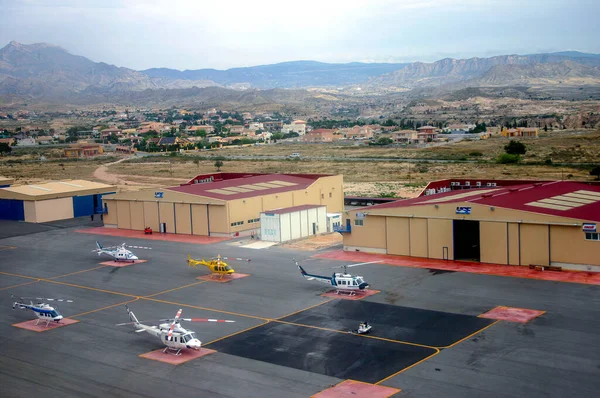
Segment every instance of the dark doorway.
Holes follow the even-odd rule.
[[[480,261],[480,242],[479,221],[461,220],[453,220],[453,227],[454,253],[454,260],[459,260]]]

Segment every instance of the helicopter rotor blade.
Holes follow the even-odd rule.
[[[172,336],[174,328],[178,321],[182,312],[182,309],[179,309],[169,329],[168,336],[169,342],[172,338]]]
[[[251,262],[251,259],[235,257],[221,257],[221,259],[228,260],[233,260],[242,261]]]
[[[127,245],[123,245],[128,248],[141,249],[152,250],[152,248],[150,247],[135,246]]]
[[[62,299],[46,298],[42,298],[36,297],[36,300],[54,301],[61,302],[65,302],[72,303],[73,301],[74,300]]]
[[[360,263],[350,264],[338,266],[332,267],[333,268],[349,268],[357,266],[383,262],[383,260],[379,260],[377,261],[366,262]]]
[[[185,319],[180,319],[182,320],[190,322],[210,322],[229,323],[233,323],[236,321],[230,320],[213,319],[205,318],[187,318]]]

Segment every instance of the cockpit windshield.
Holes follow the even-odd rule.
[[[231,269],[228,265],[224,267],[225,271],[227,271],[231,270]]]
[[[191,338],[189,334],[186,334],[181,337],[184,343],[185,343],[191,340]]]
[[[188,335],[190,340],[195,339],[197,339],[197,337],[195,333],[196,332],[192,332],[187,335],[187,337]]]
[[[356,280],[356,281],[358,284],[359,285],[363,283],[364,283],[364,281],[361,277],[357,277]]]
[[[49,315],[54,318],[55,317],[59,316],[58,312],[55,310],[51,310],[53,311],[50,311]]]

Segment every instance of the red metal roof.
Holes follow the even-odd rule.
[[[555,216],[600,222],[600,186],[577,182],[554,181],[550,182],[538,182],[494,188],[484,187],[480,189],[447,192],[387,203],[368,207],[371,211],[388,208],[396,208],[427,204],[464,202],[551,215]],[[554,199],[557,196],[573,194],[577,195],[577,191],[586,191],[594,193],[587,202],[592,201],[594,194],[598,199],[590,203],[582,203],[581,199],[569,203],[568,196]],[[556,208],[542,207],[536,206],[531,203],[549,199],[556,202],[550,202],[546,204]],[[473,195],[467,196],[461,196],[469,193]]]
[[[268,210],[263,212],[263,213],[276,214],[285,214],[294,212],[304,210],[322,207],[327,207],[324,205],[298,205],[300,206],[295,206],[286,208],[282,208],[273,210]]]
[[[281,174],[258,174],[236,173],[224,173],[230,178],[219,179],[221,173],[214,174],[196,176],[194,180],[198,180],[209,179],[206,183],[185,184],[180,186],[165,188],[169,190],[222,200],[232,200],[305,189],[312,184],[319,178],[325,175],[303,175]],[[264,189],[248,190],[248,192],[236,192],[232,189],[228,190],[226,189],[238,187],[242,190],[244,185],[250,185],[273,182],[274,181],[281,181],[292,185],[288,185],[276,187],[264,187]],[[213,190],[224,190],[231,193],[219,192]],[[231,178],[235,174],[237,178]],[[210,182],[210,176],[214,178]]]

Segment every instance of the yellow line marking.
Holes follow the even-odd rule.
[[[117,306],[126,304],[137,301],[140,298],[134,298],[136,299],[126,301],[119,303],[107,306],[93,310],[85,312],[70,316],[68,317],[71,318],[78,317],[84,315],[112,308]]]
[[[366,338],[369,338],[384,341],[400,344],[404,344],[414,346],[431,349],[437,350],[436,347],[409,342],[399,340],[395,340],[386,338],[369,335],[364,335],[354,334],[354,335]],[[273,319],[272,321],[275,322],[297,326],[316,329],[321,330],[333,332],[345,334],[352,334],[346,331],[325,328],[316,326],[307,325],[291,322],[289,322],[277,319]]]
[[[174,291],[182,289],[196,285],[203,284],[201,283],[206,283],[206,281],[199,281],[201,282],[197,282],[182,286],[163,291],[149,295],[145,296],[142,297],[147,298],[148,298],[163,294]]]
[[[92,271],[98,269],[108,267],[105,265],[101,265],[103,266],[100,266],[89,269],[82,270],[66,274],[53,277],[49,278],[45,278],[48,279],[55,279],[69,276],[86,272]]]
[[[373,384],[377,385],[388,380],[393,377],[427,360],[440,353],[440,350],[436,348],[434,353],[413,364],[408,366],[393,374]]]
[[[140,296],[140,299],[158,302],[166,304],[174,305],[198,309],[220,313],[237,316],[248,318],[259,319],[264,321],[268,321],[272,319],[263,317],[251,315],[244,314],[228,311],[209,308],[174,302],[163,300],[147,297]]]
[[[117,292],[101,289],[85,286],[79,285],[63,282],[47,279],[41,279],[41,281],[68,286],[78,288],[106,293],[118,295],[135,298],[136,298],[140,296],[123,293]]]
[[[475,335],[480,333],[494,325],[501,321],[497,320],[492,323],[473,333],[457,341],[450,345],[442,347],[437,347],[439,348],[443,348],[445,349],[450,348],[470,338]]]
[[[38,280],[38,281],[42,279],[42,278],[35,277],[22,275],[9,273],[5,272],[0,272],[0,274],[5,275],[17,277],[28,279],[33,279]]]
[[[240,334],[267,324],[271,322],[267,319],[266,321],[258,325],[250,327],[245,329],[219,338],[207,343],[204,343],[203,346],[205,346],[236,335]]]
[[[18,247],[12,246],[10,246],[0,245],[0,251],[6,250],[10,250],[15,249]]]
[[[2,288],[0,288],[0,292],[1,291],[9,289],[18,287],[23,286],[40,282],[39,280],[35,280],[37,281],[32,281],[20,284],[10,286]]]
[[[275,319],[279,320],[290,316],[291,316],[304,311],[308,310],[327,303],[334,300],[335,299],[331,298],[330,299],[323,301],[314,305],[308,307],[304,309],[301,309],[299,310]]]

